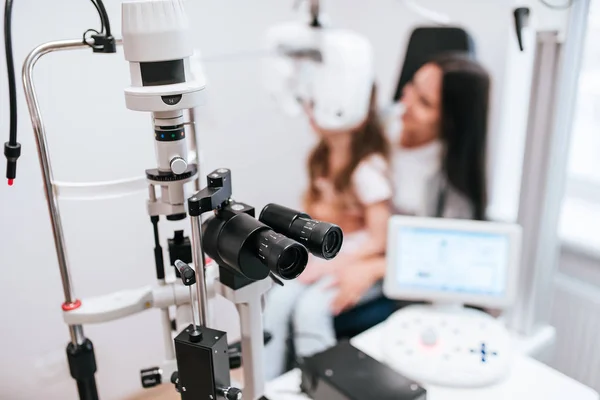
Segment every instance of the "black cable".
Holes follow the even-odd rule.
[[[153,231],[155,246],[154,250],[156,273],[158,281],[165,279],[165,274],[163,254],[163,250],[160,244],[158,226],[159,216],[152,216],[150,217],[153,227]]]
[[[101,11],[96,1],[97,0],[89,0],[92,2],[96,9],[100,18],[101,24],[101,26],[100,33],[104,33],[104,19],[103,19]],[[98,33],[97,30],[96,33]],[[88,31],[90,31],[89,29]]]
[[[111,37],[111,30],[109,18],[107,12],[103,3],[102,0],[95,0],[98,2],[94,4],[96,5],[101,17],[103,20],[103,27],[102,31],[103,33],[105,29],[106,35],[107,37]]]
[[[15,145],[17,141],[17,117],[16,86],[12,45],[11,25],[12,15],[12,8],[13,0],[7,0],[5,6],[4,25],[5,47],[7,67],[9,86],[9,104],[11,105],[10,116],[10,135],[9,142],[11,145]]]
[[[564,10],[568,9],[573,5],[574,1],[575,0],[567,0],[566,4],[558,5],[551,4],[546,0],[539,0],[543,5],[551,9],[556,10]]]
[[[9,141],[4,144],[4,153],[7,159],[7,170],[6,175],[9,185],[12,185],[13,180],[16,176],[16,170],[17,160],[20,156],[21,146],[17,141],[17,104],[16,85],[12,44],[12,12],[13,0],[6,0],[4,14],[4,36],[9,92],[10,122],[10,126]]]
[[[94,29],[87,29],[83,34],[83,42],[89,46],[89,47],[94,48],[93,42],[93,38],[91,43],[87,40],[91,39],[86,35],[91,32],[95,33],[97,35],[101,35],[99,34],[101,33]]]
[[[105,53],[116,53],[116,44],[114,39],[111,34],[110,21],[102,0],[90,0],[94,6],[100,18],[101,24],[100,32],[94,29],[88,29],[83,33],[82,42],[92,48],[94,52]]]

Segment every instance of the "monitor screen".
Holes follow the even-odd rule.
[[[505,233],[473,232],[457,230],[449,230],[421,227],[400,227],[397,237],[396,277],[399,288],[436,292],[503,297],[506,293],[507,275],[510,259],[510,237]]]

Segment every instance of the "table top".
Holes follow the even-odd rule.
[[[503,382],[497,385],[485,388],[473,389],[462,389],[439,387],[427,385],[428,400],[527,400],[531,399],[556,400],[572,399],[583,400],[600,400],[600,396],[593,390],[555,370],[533,359],[523,355],[515,355],[513,365],[509,377]],[[300,376],[299,370],[294,370],[274,380],[267,385],[266,397],[272,400],[305,400],[308,398],[299,392]],[[381,361],[382,355],[379,347],[380,337],[383,333],[382,324],[352,339],[351,343],[360,350]]]

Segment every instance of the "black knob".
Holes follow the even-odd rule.
[[[178,371],[174,371],[171,376],[171,378],[170,380],[173,385],[174,383],[175,388],[178,393],[181,393],[181,387],[178,376]]]
[[[237,369],[241,367],[242,363],[242,357],[241,352],[237,351],[233,351],[232,353],[230,350],[229,355],[229,368],[233,370],[233,369]]]
[[[179,272],[183,283],[186,286],[190,286],[196,282],[195,277],[195,271],[186,263],[180,260],[175,260],[175,266]]]
[[[142,387],[145,388],[151,388],[160,385],[162,382],[162,373],[159,367],[156,367],[145,369],[140,372]]]
[[[242,392],[240,389],[232,387],[228,387],[228,388],[221,389],[221,393],[224,397],[227,400],[241,400],[242,398]]]

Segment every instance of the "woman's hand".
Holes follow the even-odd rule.
[[[311,260],[307,265],[305,269],[297,279],[300,282],[307,285],[315,282],[321,278],[325,273],[324,268],[325,264]]]
[[[350,260],[342,257],[339,257],[335,259],[330,261],[318,260],[312,259],[307,265],[307,266],[301,275],[297,278],[299,282],[306,284],[310,284],[314,283],[319,280],[326,275],[334,273],[341,268],[348,264]]]
[[[371,263],[363,260],[348,264],[334,272],[334,281],[331,286],[337,288],[338,292],[332,304],[332,314],[337,315],[357,304],[366,292],[381,278],[381,274],[379,268],[372,268]]]

